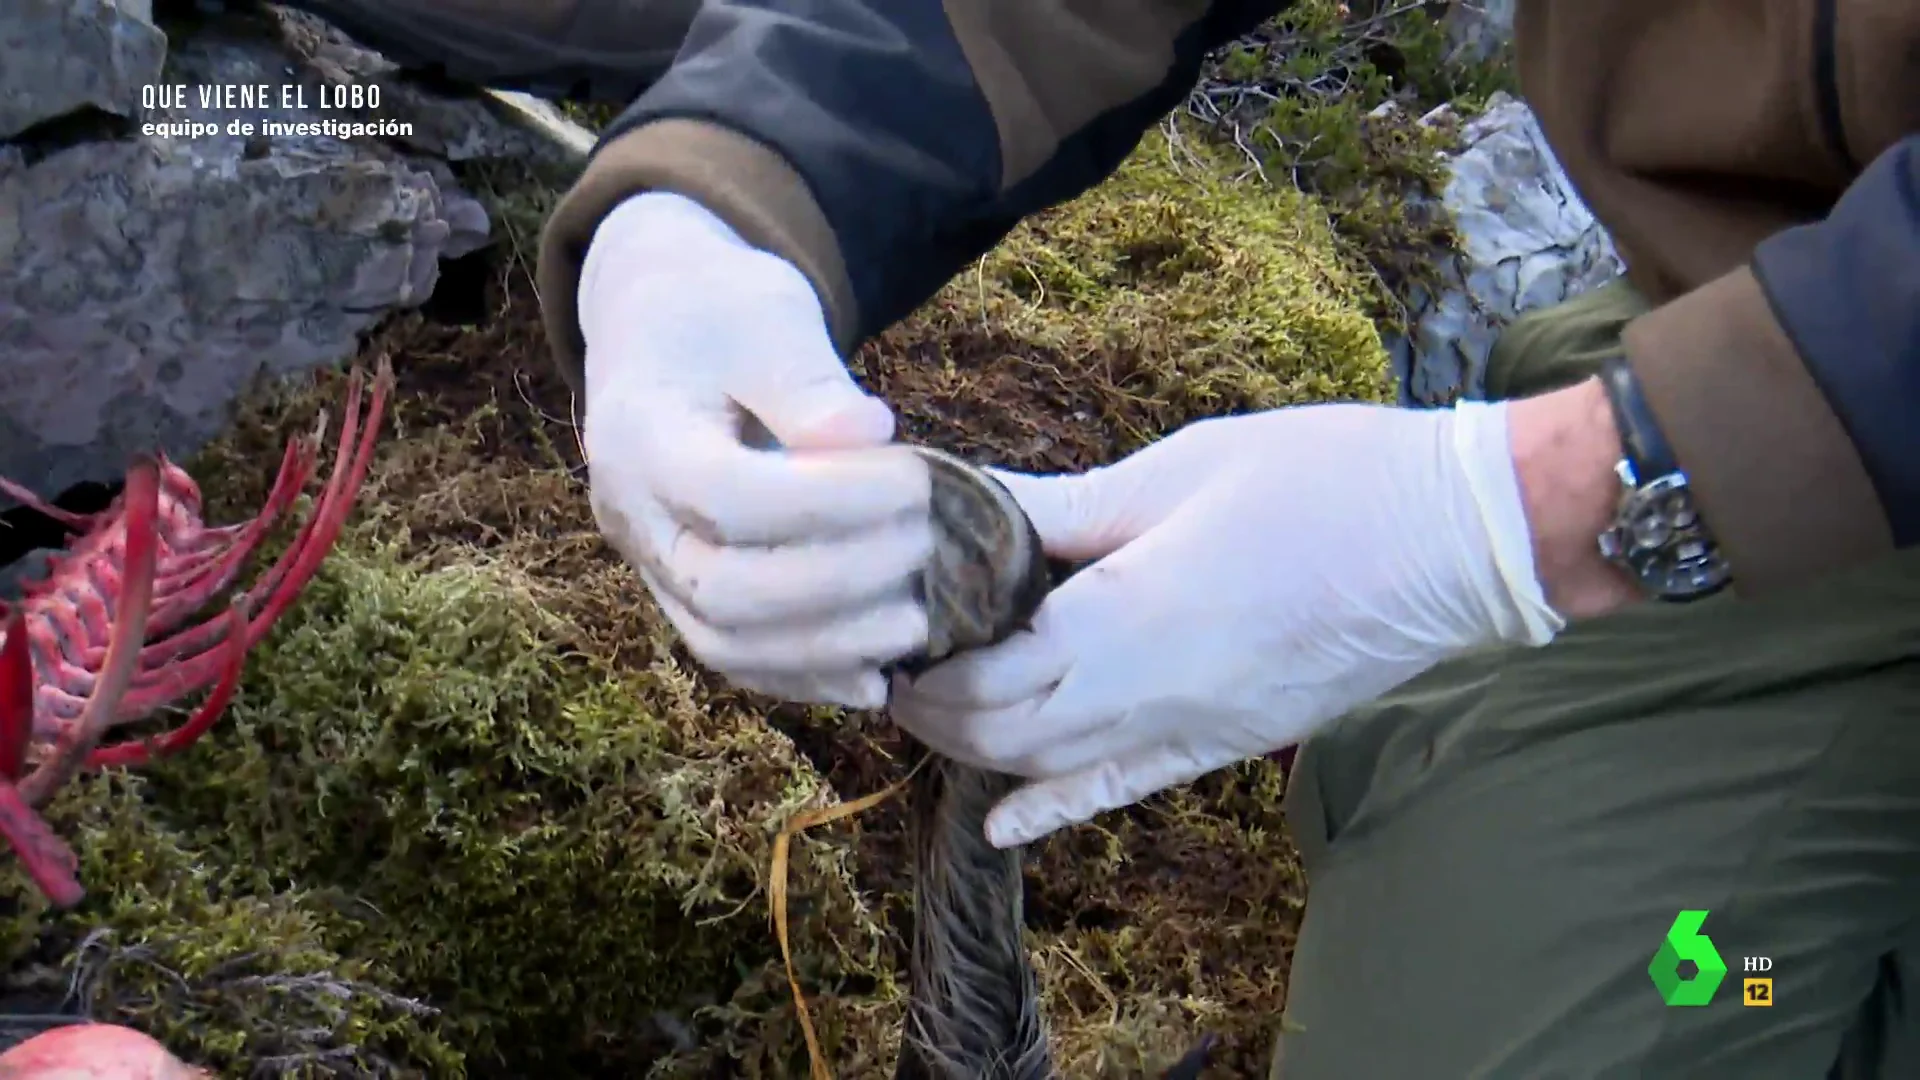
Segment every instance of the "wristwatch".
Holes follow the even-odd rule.
[[[1628,573],[1651,598],[1671,602],[1688,602],[1714,595],[1728,586],[1733,574],[1713,535],[1696,510],[1686,477],[1660,430],[1628,363],[1619,356],[1604,361],[1600,377],[1612,407],[1625,453],[1614,469],[1624,488],[1612,523],[1598,538],[1600,551],[1608,560]]]

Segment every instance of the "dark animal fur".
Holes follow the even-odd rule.
[[[1020,850],[997,851],[984,840],[985,817],[996,801],[1015,787],[1015,779],[969,767],[937,755],[923,764],[913,783],[911,817],[915,850],[915,881],[909,1009],[896,1080],[1054,1080],[1045,1024],[1039,1010],[1039,986],[1025,946]]]
[[[1035,974],[1026,948],[1021,851],[993,849],[985,837],[985,819],[994,805],[1018,785],[1019,779],[967,766],[921,748],[924,757],[910,786],[910,827],[914,848],[914,906],[909,963],[910,1001],[895,1080],[1056,1080]],[[1025,627],[1054,583],[1063,578],[1047,565],[1037,533],[1002,486],[980,471],[945,455],[929,452],[939,549],[922,588],[932,627],[933,655],[908,659],[897,666],[911,674],[959,652],[992,644]],[[1162,1080],[1197,1080],[1210,1043],[1204,1041],[1170,1070]]]

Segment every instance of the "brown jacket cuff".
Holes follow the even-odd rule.
[[[547,336],[562,371],[577,394],[584,391],[584,346],[577,311],[579,277],[590,244],[601,221],[628,197],[652,190],[672,191],[695,200],[729,224],[749,244],[788,259],[808,277],[820,297],[835,341],[844,352],[850,349],[859,319],[836,238],[803,179],[784,159],[760,143],[726,128],[695,120],[671,119],[653,122],[618,135],[603,145],[550,217],[542,237],[537,279]]]
[[[1858,453],[1774,315],[1752,271],[1743,267],[1631,322],[1624,332],[1625,351],[1666,437],[1688,477],[1703,518],[1718,537],[1742,595],[1757,595],[1873,559],[1893,551],[1892,531]]]

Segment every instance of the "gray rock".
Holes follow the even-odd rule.
[[[46,577],[49,567],[49,559],[62,553],[60,549],[37,548],[27,552],[12,562],[0,567],[0,601],[9,603],[19,600],[27,586]]]
[[[11,138],[36,124],[88,107],[129,118],[140,109],[142,88],[158,82],[167,48],[164,36],[153,24],[151,0],[7,0],[0,10],[0,139]]]
[[[1527,106],[1504,95],[1496,95],[1488,109],[1464,128],[1462,148],[1452,162],[1442,201],[1454,220],[1463,245],[1457,264],[1442,268],[1445,286],[1437,297],[1423,294],[1409,298],[1411,338],[1389,341],[1404,404],[1429,405],[1483,395],[1486,363],[1497,333],[1521,313],[1561,302],[1617,276],[1624,268],[1607,235],[1575,193]]]
[[[303,16],[276,11],[224,17],[174,45],[159,83],[189,87],[184,101],[132,111],[130,134],[61,146],[0,144],[0,458],[0,473],[50,495],[79,482],[117,480],[130,454],[150,448],[185,457],[224,430],[234,401],[259,381],[339,363],[357,350],[360,336],[389,313],[423,303],[437,283],[439,262],[486,244],[490,225],[486,210],[457,184],[446,158],[538,158],[577,162],[576,150],[536,135],[493,97],[442,96],[404,83],[383,60]],[[238,109],[198,99],[199,86],[269,86],[269,100]],[[0,67],[11,81],[15,52],[52,46],[1,36]],[[381,100],[339,106],[343,84],[374,88]],[[340,138],[338,124],[375,124],[375,133]]]
[[[0,149],[0,392],[0,469],[51,494],[82,480],[113,478],[133,452],[156,448],[184,456],[221,432],[234,399],[263,375],[283,375],[338,361],[356,350],[357,336],[389,310],[423,301],[436,281],[438,257],[453,236],[443,193],[429,174],[397,164],[360,160],[338,140],[322,137],[252,160],[214,140],[160,140],[81,145],[24,167],[16,150]]]
[[[1511,42],[1515,10],[1515,0],[1451,0],[1442,21],[1455,59],[1472,62],[1482,62],[1491,58]]]
[[[466,94],[425,88],[401,78],[397,64],[355,42],[313,16],[285,10],[278,12],[284,37],[304,59],[303,72],[310,95],[319,93],[322,85],[378,87],[381,95],[377,104],[356,106],[350,100],[329,110],[336,116],[364,121],[406,117],[410,130],[390,136],[396,145],[449,162],[508,159],[564,168],[576,167],[584,153],[566,137],[585,134],[590,150],[592,137],[550,105],[532,98],[476,90]]]

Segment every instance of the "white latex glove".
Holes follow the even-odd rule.
[[[1509,449],[1505,405],[1464,404],[1449,411],[1415,411],[1356,405],[1303,407],[1197,423],[1110,467],[1077,476],[998,474],[1032,517],[1050,555],[1093,562],[1049,596],[1029,632],[896,683],[892,715],[936,751],[975,765],[1034,779],[992,811],[986,831],[996,846],[1021,844],[1217,769],[1297,743],[1328,722],[1463,649],[1498,642],[1546,643],[1563,625],[1536,582],[1530,538]]]
[[[635,567],[695,657],[736,685],[796,701],[875,708],[888,693],[879,663],[924,647],[928,622],[909,584],[932,550],[927,468],[906,448],[889,445],[896,425],[888,405],[858,389],[833,346],[819,299],[805,276],[786,260],[751,247],[703,206],[671,193],[648,193],[628,200],[600,224],[583,268],[577,309],[586,344],[585,441],[595,516],[608,541]],[[751,413],[785,450],[747,444],[742,411]]]

